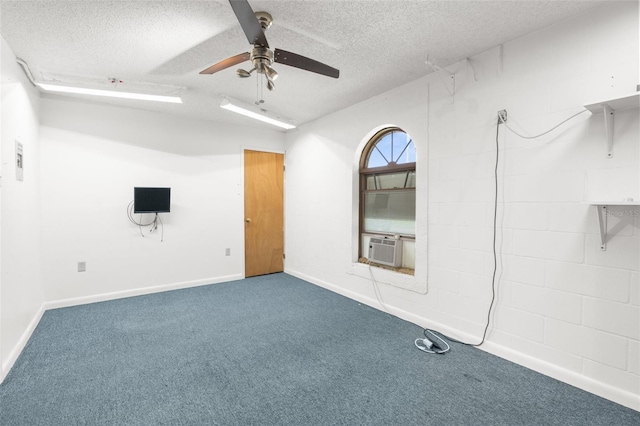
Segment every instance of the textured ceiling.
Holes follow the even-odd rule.
[[[0,0],[0,32],[17,56],[27,62],[36,80],[56,80],[96,87],[109,87],[108,78],[123,80],[118,89],[182,94],[184,105],[118,100],[107,101],[112,103],[209,119],[256,125],[251,121],[219,108],[221,96],[229,96],[252,103],[261,95],[265,108],[302,124],[423,76],[432,71],[425,66],[427,55],[434,64],[446,66],[528,33],[571,17],[607,1],[511,1],[345,0],[249,1],[254,11],[267,11],[273,15],[274,23],[266,33],[271,48],[279,48],[318,60],[339,69],[341,73],[338,80],[279,64],[273,64],[279,74],[274,91],[258,94],[257,76],[239,80],[233,67],[211,75],[199,75],[199,71],[227,57],[249,51],[250,47],[227,0],[191,1],[12,1]]]

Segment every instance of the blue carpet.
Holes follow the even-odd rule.
[[[424,354],[414,347],[414,339],[421,335],[421,328],[283,273],[233,282],[47,311],[9,375],[0,387],[0,425],[304,425],[308,424],[363,425],[640,425],[640,413],[473,348],[453,343],[451,352],[442,356]]]

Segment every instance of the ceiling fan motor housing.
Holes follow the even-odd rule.
[[[260,46],[256,46],[252,49],[251,56],[251,60],[256,70],[260,73],[264,73],[267,66],[271,66],[274,60],[274,55],[272,51],[265,47]]]

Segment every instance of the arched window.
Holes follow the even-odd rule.
[[[366,257],[365,236],[370,235],[398,236],[411,239],[415,239],[415,213],[416,199],[415,195],[416,177],[416,149],[413,141],[405,132],[398,128],[385,128],[374,135],[363,150],[360,163],[360,215],[361,255]]]

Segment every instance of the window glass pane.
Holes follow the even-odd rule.
[[[409,174],[406,187],[409,188],[415,188],[416,184],[416,174],[415,170],[411,171],[410,170]]]
[[[369,168],[387,166],[391,159],[391,136],[392,135],[388,134],[378,141],[370,152],[369,158],[365,167]]]
[[[367,163],[366,167],[370,168],[387,166],[388,163],[386,159],[381,155],[379,151],[374,148],[371,152]]]
[[[371,175],[366,177],[366,190],[389,189],[394,189],[415,188],[415,171],[403,171],[401,172]]]
[[[388,161],[391,161],[392,157],[391,156],[391,152],[392,138],[391,133],[388,133],[382,137],[376,144],[377,148]]]
[[[407,141],[408,145],[406,144],[401,147],[400,150],[396,152],[394,148],[395,155],[397,156],[396,161],[397,164],[401,164],[412,163],[416,162],[416,151],[415,144],[411,141]],[[405,148],[406,145],[406,150]]]
[[[416,150],[415,145],[406,133],[399,131],[394,131],[386,134],[376,142],[367,159],[366,168],[382,167],[390,164],[404,164],[416,162]]]
[[[365,192],[364,197],[364,232],[379,232],[409,235],[415,235],[415,190],[397,190],[395,191],[387,191]]]
[[[376,185],[375,178],[375,176],[374,175],[370,175],[366,177],[366,184],[365,188],[368,190],[374,190],[378,189]]]
[[[407,134],[403,132],[399,132],[395,131],[397,132],[392,132],[393,146],[393,161],[397,163],[399,158],[404,155],[403,151],[406,152],[405,148],[410,140]]]

